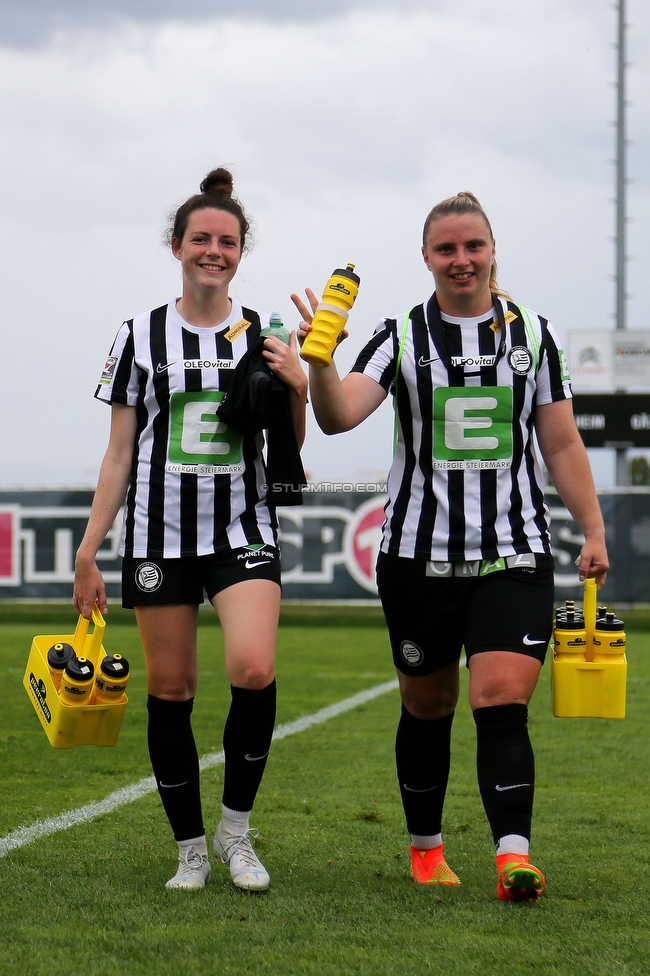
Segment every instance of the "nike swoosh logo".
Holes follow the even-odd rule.
[[[540,640],[530,639],[527,634],[523,639],[524,645],[528,646],[545,643],[545,640]]]
[[[180,783],[174,784],[166,784],[161,781],[158,785],[162,788],[175,788],[186,785],[190,781],[185,781]]]
[[[249,569],[265,564],[269,563],[272,561],[267,559],[268,560],[262,560],[253,562],[247,559],[245,563],[245,568]]]
[[[419,366],[423,367],[432,363],[436,361],[439,361],[440,357],[434,357],[430,359],[426,359],[422,356],[419,357],[418,364]]]
[[[424,793],[432,791],[436,789],[438,785],[435,785],[429,788],[423,789],[417,789],[409,787],[405,784],[403,784],[403,787],[406,791],[416,793]]]
[[[249,754],[245,754],[245,760],[253,762],[261,760],[265,758],[270,754],[267,750],[267,753],[259,756],[252,756]]]
[[[523,787],[529,787],[533,784],[525,783],[516,784],[509,786],[504,786],[496,785],[495,790],[501,792]]]
[[[164,363],[159,363],[156,368],[156,372],[160,374],[166,371],[174,365],[175,365],[175,360],[174,362]]]

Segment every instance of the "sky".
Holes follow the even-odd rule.
[[[237,194],[253,219],[254,247],[242,262],[230,294],[255,309],[280,311],[290,328],[299,322],[288,295],[309,286],[320,293],[332,269],[353,261],[361,277],[360,294],[350,318],[350,336],[336,354],[344,373],[383,315],[397,315],[427,298],[433,287],[420,255],[422,221],[434,203],[467,188],[479,196],[495,231],[500,283],[520,302],[551,319],[566,346],[571,330],[613,328],[615,87],[617,13],[606,0],[469,0],[330,0],[325,13],[320,0],[240,0],[236,5],[217,0],[4,0],[0,8],[0,261],[3,280],[0,373],[0,487],[93,487],[107,440],[109,410],[92,398],[108,350],[121,321],[180,295],[180,268],[163,243],[169,213],[193,192],[209,169],[224,164],[232,170]],[[650,230],[650,7],[641,0],[627,0],[629,131],[628,326],[646,329],[644,293]],[[303,458],[312,481],[368,481],[387,474],[393,432],[390,406],[387,402],[357,430],[327,439],[310,418]],[[612,483],[612,452],[591,453],[597,483]]]

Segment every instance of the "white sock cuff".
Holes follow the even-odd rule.
[[[223,820],[239,825],[248,826],[251,811],[235,811],[222,804],[222,816]]]
[[[434,835],[420,835],[410,834],[411,845],[416,848],[422,850],[428,850],[433,849],[439,846],[443,843],[442,838],[442,834],[440,833]]]
[[[529,839],[520,835],[505,835],[499,839],[496,849],[496,856],[503,854],[510,853],[524,855],[528,855],[529,851]]]
[[[190,846],[194,847],[201,853],[207,853],[206,835],[205,834],[198,837],[183,840],[177,842],[180,850],[182,850]]]

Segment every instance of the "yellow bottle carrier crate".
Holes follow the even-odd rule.
[[[91,663],[95,672],[100,670],[101,661],[107,655],[102,643],[106,623],[96,606],[92,614],[93,630],[89,634],[89,621],[80,616],[73,635],[34,636],[23,682],[25,688],[50,743],[54,748],[65,749],[80,745],[112,746],[116,744],[128,700],[125,693],[121,692],[117,701],[99,701],[95,703],[85,698],[83,703],[66,704],[60,697],[56,682],[48,665],[48,651],[55,645],[71,645],[76,656]]]
[[[596,608],[596,583],[592,578],[585,581],[583,608],[582,612],[571,600],[556,611],[552,673],[553,699],[553,714],[557,717],[593,717],[613,719],[625,719],[627,670],[626,639],[623,622],[604,607]]]

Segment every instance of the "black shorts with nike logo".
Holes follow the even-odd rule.
[[[124,557],[122,567],[122,606],[132,610],[135,606],[184,604],[203,604],[205,591],[210,601],[219,592],[234,584],[251,579],[267,579],[281,585],[280,553],[277,547],[264,545],[260,546],[248,546],[201,556],[152,559],[132,557]]]
[[[377,583],[389,632],[395,666],[402,673],[414,676],[426,676],[442,669],[457,659],[464,647],[467,661],[473,654],[488,651],[509,651],[534,657],[543,663],[552,634],[554,599],[554,559],[548,554],[527,554],[532,565],[489,570],[490,560],[482,561],[489,566],[487,575],[479,575],[479,563],[432,563],[425,560],[397,557],[380,552],[377,564]],[[510,557],[512,562],[521,557]]]

